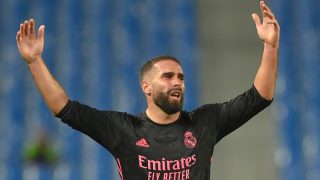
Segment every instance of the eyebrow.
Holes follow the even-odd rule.
[[[168,76],[166,75],[173,76],[174,76],[175,73],[173,72],[163,72],[161,75],[161,77]],[[177,76],[180,78],[184,78],[185,77],[183,73],[177,73]]]

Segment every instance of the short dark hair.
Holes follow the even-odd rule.
[[[140,81],[142,81],[145,74],[152,69],[154,64],[160,61],[165,60],[171,60],[177,63],[181,66],[181,64],[179,60],[175,57],[168,55],[159,55],[161,56],[157,56],[150,59],[144,63],[140,69],[140,72],[139,77]]]

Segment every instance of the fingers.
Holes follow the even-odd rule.
[[[264,1],[260,1],[260,5],[261,11],[268,10],[266,11],[272,12],[270,8],[266,5]]]
[[[272,12],[264,10],[263,13],[264,18],[265,17],[269,17],[270,19],[275,20],[275,16]]]
[[[253,13],[252,16],[254,23],[255,21],[256,27],[257,27],[261,25],[261,22],[259,16],[255,13]]]
[[[262,12],[264,17],[268,17],[268,20],[265,20],[267,24],[273,24],[275,25],[277,29],[281,29],[280,28],[278,21],[276,19],[275,15],[274,15],[269,7],[263,3],[262,8],[263,8],[263,12]]]
[[[277,21],[275,16],[272,12],[270,8],[266,5],[264,1],[260,1],[260,6],[263,17],[263,21],[266,21],[267,24],[273,24],[277,26],[277,28],[281,29],[280,28],[280,27]]]
[[[33,38],[36,32],[35,31],[35,21],[32,19],[29,20],[25,20],[22,24],[21,22],[19,30],[17,33],[17,37],[16,35],[17,40],[21,41],[22,39],[23,38],[31,35]]]
[[[20,37],[24,38],[23,37],[25,36],[24,31],[24,24],[22,24],[24,23],[20,24],[20,28],[19,31]]]
[[[24,32],[23,32],[25,36],[28,36],[29,34],[29,24],[27,20],[25,20],[24,23]]]
[[[34,27],[35,29],[35,23],[33,19],[28,20],[30,21],[26,20],[24,22],[20,24],[19,33],[20,31],[20,36],[23,37],[34,34],[35,30]]]
[[[34,34],[35,32],[35,23],[33,19],[30,19],[29,24],[29,26],[30,30],[29,28],[30,34]]]
[[[272,24],[277,28],[275,29],[280,30],[280,26],[277,20],[269,20],[265,22],[268,24]]]
[[[274,24],[279,30],[280,28],[278,21],[276,20],[274,15],[270,12],[266,12],[267,15],[271,17],[271,16],[273,17],[267,20],[263,20],[266,22],[264,23],[270,24]],[[262,25],[259,17],[256,13],[253,13],[252,16],[254,23],[255,21],[256,27],[260,27],[258,26]]]
[[[45,27],[46,26],[42,25],[39,27],[38,34],[38,39],[43,40],[44,36]]]
[[[18,31],[16,36],[16,40],[17,42],[21,42],[21,35],[20,31]]]
[[[266,17],[266,16],[270,18],[274,19],[275,17],[270,8],[266,5],[264,1],[260,1],[260,5],[261,11],[264,17]]]

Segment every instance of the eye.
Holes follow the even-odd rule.
[[[178,74],[178,78],[181,80],[184,80],[184,75],[182,74]]]
[[[172,73],[163,73],[162,76],[163,78],[170,79],[172,78],[174,74]]]

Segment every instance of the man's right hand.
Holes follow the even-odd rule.
[[[30,19],[28,22],[27,19],[24,23],[20,24],[20,28],[16,36],[17,45],[20,53],[23,59],[29,64],[36,60],[37,58],[41,57],[42,51],[43,53],[44,41],[44,32],[45,26],[43,25],[40,26],[38,32],[38,36],[36,35],[35,28],[35,23],[33,19]]]

